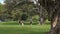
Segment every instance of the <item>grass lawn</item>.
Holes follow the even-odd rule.
[[[33,26],[29,25],[26,25],[26,24],[23,26],[17,24],[19,23],[15,22],[11,21],[13,22],[1,22],[0,25],[0,34],[47,34],[47,31],[48,33],[50,29],[50,25],[51,24],[47,23],[44,25],[37,25],[35,23],[32,23],[36,25],[32,25]]]
[[[0,34],[45,34],[49,31],[50,27],[50,25],[31,25],[33,26],[27,25],[23,26],[19,25],[0,25]]]

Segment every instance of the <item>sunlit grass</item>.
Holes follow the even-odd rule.
[[[38,23],[35,23],[33,22],[34,25],[30,25],[28,22],[28,26],[26,22],[24,26],[18,25],[20,24],[16,21],[10,21],[8,22],[0,22],[0,34],[47,34],[48,31],[49,33],[50,27],[50,23],[47,21],[45,25],[38,25]]]
[[[50,25],[31,25],[33,26],[29,25],[22,26],[20,25],[0,25],[0,34],[45,34],[49,31],[50,27]]]

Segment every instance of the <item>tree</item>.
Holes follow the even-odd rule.
[[[48,19],[51,21],[51,30],[49,34],[60,34],[60,23],[59,22],[60,22],[60,0],[38,0],[38,2],[39,4],[38,5],[39,5],[39,11],[41,11],[39,12],[39,16],[42,18],[44,15],[41,14],[41,13],[45,13],[42,10],[44,8],[47,12],[48,13]],[[24,3],[24,2],[27,2],[27,1],[24,0],[20,0],[21,2],[18,2],[19,0],[18,1],[17,0],[6,0],[5,4],[6,3],[6,6],[7,6],[6,8],[7,8],[8,14],[11,15],[11,12],[14,8],[16,8],[16,6],[21,6],[19,8],[22,8],[23,7],[27,8],[27,9],[31,9],[31,7],[33,7],[33,6],[28,7],[27,4]],[[30,1],[28,0],[28,4],[29,4],[34,1],[33,1],[30,0]],[[37,4],[34,2],[34,4]],[[20,5],[20,4],[22,4]],[[32,20],[32,18],[31,19]],[[35,1],[35,0],[34,0]],[[24,4],[24,5],[23,5]],[[29,12],[30,13],[30,12]],[[41,21],[42,21],[42,20]]]
[[[26,12],[28,11],[24,9],[28,9],[28,8],[30,9],[32,6],[29,5],[29,3],[27,1],[24,0],[5,0],[5,9],[8,9],[6,10],[8,13],[10,18],[13,18],[15,20],[19,19],[17,18],[17,15],[16,15],[17,13],[14,14],[13,12],[19,9],[22,9],[21,11],[23,12],[23,10]],[[23,4],[25,4],[23,5]],[[15,15],[13,16],[13,15]],[[16,16],[14,17],[14,16]],[[27,5],[28,4],[28,5]],[[20,16],[20,15],[19,16]],[[17,19],[16,18],[17,18]]]
[[[38,3],[39,6],[38,0],[33,0],[33,1],[32,0],[29,0],[27,1],[27,0],[7,0],[5,2],[6,3],[6,6],[5,7],[6,8],[10,18],[13,18],[11,17],[12,13],[11,12],[12,12],[12,10],[14,10],[14,8],[18,8],[24,10],[24,9],[28,9],[28,11],[25,10],[26,12],[29,12],[29,14],[34,14],[34,10],[35,10],[35,8],[38,8],[38,7],[36,7],[37,3]],[[42,5],[41,6],[40,5],[38,11],[36,11],[36,13],[35,13],[36,14],[36,13],[39,13],[39,17],[41,17],[39,18],[40,21],[39,23],[41,22],[42,24],[44,20],[44,18],[45,18],[44,15],[41,15],[45,13],[42,11],[43,10],[43,6]],[[32,16],[30,15],[31,17],[30,17],[31,19],[30,19],[30,22],[32,21]],[[41,18],[43,17],[43,19],[40,19]],[[30,9],[32,10],[30,11]],[[41,7],[41,10],[40,10]],[[32,3],[32,2],[34,2]],[[33,3],[35,3],[33,4]],[[8,6],[6,7],[6,6]],[[26,7],[24,8],[24,7]],[[34,5],[35,4],[35,5]],[[32,11],[33,10],[33,11]],[[43,21],[42,21],[43,20]]]
[[[60,34],[60,5],[59,7],[60,3],[60,0],[55,0],[56,5],[55,6],[55,10],[52,17],[53,17],[52,21],[52,25],[51,23],[52,27],[51,32],[48,34]]]
[[[6,15],[8,14],[4,14],[4,4],[1,4],[0,2],[0,20],[2,21],[6,21],[4,20],[8,17]]]
[[[49,14],[48,14],[49,16],[48,16],[51,19],[50,21],[51,21],[51,31],[48,34],[60,34],[60,0],[56,0],[54,1],[54,0],[48,0],[47,3],[46,3],[47,5],[45,6],[47,11],[48,10],[47,12],[48,12]],[[45,4],[43,3],[42,7]],[[48,4],[47,3],[48,3]],[[47,7],[46,6],[47,6]],[[52,11],[52,12],[51,11]],[[51,15],[51,16],[50,16]]]

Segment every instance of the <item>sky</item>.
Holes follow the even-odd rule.
[[[0,3],[4,4],[4,0],[0,0]]]

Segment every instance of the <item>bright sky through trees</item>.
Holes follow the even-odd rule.
[[[0,0],[0,3],[4,4],[4,0]]]

